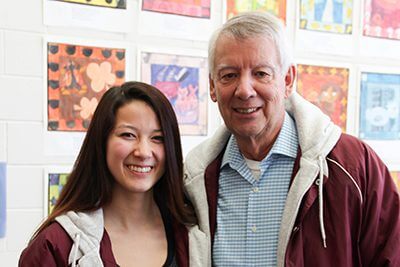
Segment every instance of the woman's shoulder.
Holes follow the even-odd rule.
[[[22,252],[19,262],[19,266],[67,266],[68,262],[68,257],[73,243],[72,240],[62,227],[61,225],[56,222],[54,222],[39,233]]]

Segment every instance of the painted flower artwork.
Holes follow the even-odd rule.
[[[48,131],[86,131],[89,125],[94,112],[101,97],[111,86],[122,84],[125,79],[125,49],[123,49],[80,46],[71,44],[48,43]]]

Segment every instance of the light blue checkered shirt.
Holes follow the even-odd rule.
[[[297,131],[293,119],[286,113],[283,126],[273,146],[268,154],[260,163],[261,174],[258,181],[253,175],[239,150],[236,139],[231,136],[222,160],[217,204],[217,226],[214,240],[213,253],[213,266],[277,266],[277,251],[278,239],[282,215],[289,186],[295,159],[297,154],[298,144]]]

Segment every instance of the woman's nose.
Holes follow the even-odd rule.
[[[148,141],[142,140],[136,144],[133,152],[134,156],[142,158],[147,158],[151,156],[152,152],[151,146]]]

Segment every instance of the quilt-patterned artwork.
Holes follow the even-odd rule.
[[[228,19],[242,12],[255,11],[265,12],[269,12],[275,15],[280,18],[284,21],[286,20],[286,0],[230,0],[226,0],[226,8],[227,6],[226,15],[227,19]]]
[[[157,88],[165,94],[173,106],[176,114],[182,135],[207,135],[207,80],[208,75],[206,58],[144,52],[141,55],[141,80],[151,84]]]
[[[64,185],[66,184],[67,180],[69,174],[65,173],[49,173],[48,176],[48,209],[47,211],[49,215],[52,211],[59,197],[61,191]]]
[[[52,43],[48,43],[48,102],[47,106],[48,114],[48,131],[86,131],[99,100],[106,90],[115,85],[119,85],[123,83],[125,79],[125,49],[82,46],[70,44]]]
[[[210,18],[211,6],[211,0],[184,0],[186,1],[178,0],[143,0],[142,5],[142,10],[173,14],[193,17],[204,18]]]
[[[364,139],[381,140],[400,140],[400,74],[388,74],[380,73],[362,72],[361,77],[360,104],[360,119],[359,136]]]
[[[55,1],[68,2],[82,4],[96,6],[106,7],[115,8],[126,9],[126,0],[57,0]]]
[[[400,0],[365,0],[364,21],[364,25],[363,29],[364,35],[369,36],[382,38],[395,39],[400,40]]]
[[[334,123],[341,127],[342,131],[346,132],[348,94],[349,72],[348,68],[329,67],[321,66],[305,65],[299,64],[298,67],[297,92],[305,98],[317,106],[326,114],[331,118]]]
[[[300,29],[314,30],[334,33],[347,34],[352,34],[353,0],[301,0],[300,11]]]
[[[400,171],[391,171],[391,175],[394,180],[395,183],[400,193]]]

